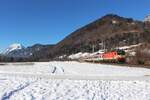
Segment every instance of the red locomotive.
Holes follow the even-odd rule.
[[[106,52],[100,55],[101,58],[102,56],[102,60],[108,62],[125,62],[125,51],[121,50],[113,50],[115,51]]]
[[[107,52],[106,52],[99,54],[97,54],[92,57],[85,59],[85,61],[92,62],[112,62],[116,63],[121,62],[125,62],[125,51],[121,50],[115,50]]]

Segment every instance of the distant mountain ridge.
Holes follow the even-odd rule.
[[[9,46],[3,53],[3,55],[7,56],[8,57],[12,57],[16,58],[14,57],[19,58],[30,58],[31,57],[37,52],[48,47],[50,45],[46,45],[36,44],[32,46],[28,47],[26,47],[26,48],[20,44],[13,44]]]
[[[103,48],[99,45],[100,43],[106,46],[107,49],[110,49],[115,48],[121,46],[126,46],[131,45],[148,42],[149,44],[150,42],[150,23],[148,22],[137,21],[132,19],[133,18],[127,18],[121,17],[117,15],[113,14],[108,14],[85,26],[75,31],[66,37],[61,41],[54,45],[43,45],[37,44],[33,46],[25,48],[26,49],[19,49],[12,52],[9,54],[13,57],[19,57],[32,59],[34,61],[47,60],[51,60],[56,59],[60,56],[73,54],[79,52],[92,52],[92,47],[94,44],[95,50],[101,49]]]

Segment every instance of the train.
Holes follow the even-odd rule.
[[[125,60],[126,56],[125,57],[126,54],[124,50],[121,50],[117,49],[119,50],[114,50],[102,53],[100,53],[96,54],[91,57],[84,59],[84,61],[89,62],[104,62],[119,63],[124,63],[126,59]]]

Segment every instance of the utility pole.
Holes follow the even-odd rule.
[[[102,42],[102,46],[104,47],[102,47],[105,53],[106,48],[104,40]]]
[[[95,45],[93,43],[92,48],[92,52],[93,54],[95,50],[93,49],[95,49]],[[93,62],[94,64],[94,60],[93,58]]]
[[[103,47],[105,53],[105,44],[103,40]]]
[[[94,54],[95,50],[95,45],[93,43],[92,47],[92,51]]]
[[[100,45],[99,50],[102,49],[103,49],[103,42],[101,43],[99,43],[99,47]]]

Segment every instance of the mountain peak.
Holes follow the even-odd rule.
[[[8,54],[13,51],[23,49],[25,47],[18,43],[14,43],[10,45],[4,52],[4,54]]]
[[[132,22],[134,20],[132,18],[128,18],[122,17],[116,14],[108,14],[104,16],[100,19],[103,20],[107,20],[105,21],[112,20],[124,21],[128,21]]]
[[[144,18],[144,22],[150,22],[150,14],[148,15]]]
[[[116,14],[108,14],[104,16],[103,15],[102,19],[109,18],[124,18],[122,17],[121,17]]]
[[[14,43],[9,46],[9,47],[18,48],[22,47],[22,45],[18,43]]]

